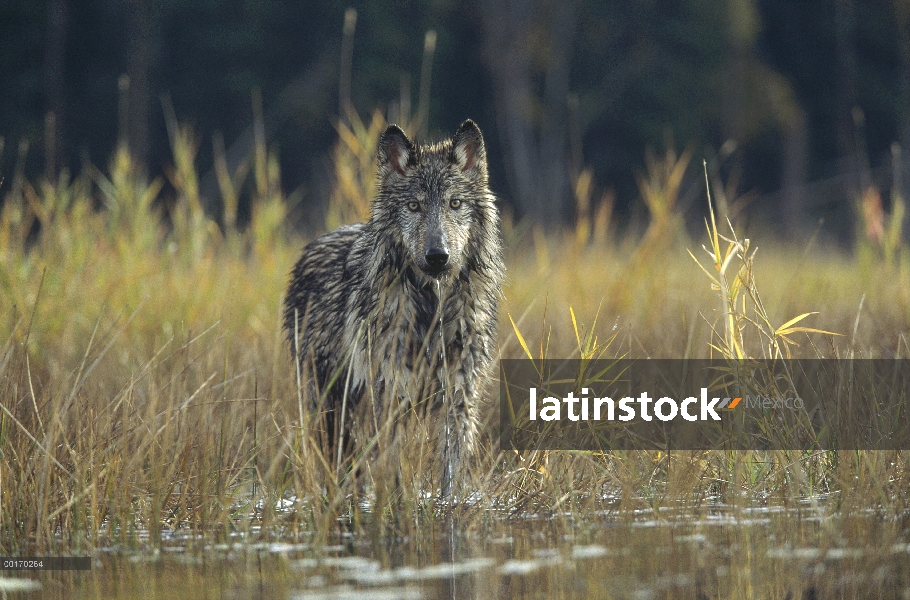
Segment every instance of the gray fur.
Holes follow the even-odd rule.
[[[452,138],[432,145],[414,145],[396,125],[389,126],[378,142],[378,190],[368,223],[342,227],[311,242],[294,268],[285,302],[285,327],[294,353],[313,385],[326,394],[329,438],[348,432],[357,409],[372,404],[372,420],[389,416],[390,407],[421,408],[437,418],[442,469],[441,490],[448,497],[462,457],[470,452],[476,435],[478,403],[490,377],[496,354],[497,313],[504,274],[498,212],[489,188],[484,143],[480,129],[469,119]],[[339,428],[335,414],[340,421],[343,404],[345,417]]]

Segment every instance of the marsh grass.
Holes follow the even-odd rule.
[[[499,449],[494,388],[483,410],[482,433],[457,506],[437,504],[438,470],[431,442],[433,426],[411,412],[401,417],[405,436],[393,436],[388,426],[341,470],[319,444],[322,422],[296,377],[280,323],[280,307],[288,273],[304,242],[287,230],[277,161],[260,134],[253,156],[233,174],[227,171],[221,144],[215,143],[222,219],[217,223],[203,209],[195,164],[198,142],[190,128],[168,119],[174,161],[164,180],[146,180],[124,148],[117,151],[107,169],[10,187],[0,214],[0,553],[85,551],[102,546],[156,547],[179,531],[208,541],[240,533],[250,539],[328,540],[344,529],[377,540],[388,534],[404,536],[441,525],[456,512],[463,527],[482,530],[491,519],[541,515],[568,522],[602,514],[633,515],[635,510],[671,506],[695,510],[707,503],[792,505],[829,493],[843,515],[870,510],[897,518],[907,509],[907,456],[901,452],[806,453],[802,452],[517,452]],[[750,245],[730,232],[724,240],[712,216],[708,236],[709,261],[701,269],[678,242],[650,248],[648,261],[634,254],[635,241],[607,239],[608,211],[572,230],[548,232],[505,222],[508,271],[500,340],[502,357],[679,357],[792,355],[885,357],[908,356],[909,266],[857,261],[836,250],[821,252],[766,243],[759,259]],[[331,223],[363,216],[373,174],[372,157],[382,121],[375,115],[368,126],[354,120],[336,150],[337,188],[329,211]],[[251,223],[239,227],[236,207],[245,193],[251,204]],[[815,311],[811,329],[793,316]],[[664,223],[676,222],[670,205]],[[812,329],[844,333],[835,338]]]

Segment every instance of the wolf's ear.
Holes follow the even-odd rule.
[[[383,178],[393,171],[403,176],[408,165],[414,163],[416,150],[413,144],[398,125],[389,125],[380,138],[378,144],[378,162],[380,174]]]
[[[461,171],[474,177],[486,179],[487,169],[484,141],[480,129],[470,118],[464,122],[452,138],[452,145],[451,162],[459,167]]]

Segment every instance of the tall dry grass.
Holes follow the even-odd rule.
[[[280,305],[288,273],[304,242],[288,231],[277,161],[260,134],[246,165],[230,174],[219,143],[215,143],[222,221],[217,223],[204,211],[195,161],[199,146],[193,130],[169,119],[173,161],[166,180],[146,179],[123,148],[106,168],[34,183],[22,180],[5,195],[0,219],[0,553],[77,552],[105,545],[156,546],[176,532],[223,539],[236,531],[250,537],[327,539],[343,528],[374,537],[435,526],[454,508],[435,504],[438,470],[427,424],[411,417],[400,449],[386,431],[339,473],[318,442],[319,421],[296,378],[280,325]],[[742,242],[729,231],[725,243],[712,220],[704,273],[679,241],[650,249],[648,261],[635,252],[636,240],[610,238],[608,196],[590,216],[591,172],[575,185],[583,221],[574,230],[544,232],[505,221],[509,276],[500,339],[502,356],[567,357],[616,356],[705,357],[714,352],[755,356],[787,350],[808,355],[907,356],[910,315],[909,265],[859,260],[841,252]],[[500,450],[493,397],[484,408],[483,435],[466,475],[459,511],[466,526],[482,528],[489,518],[545,513],[561,520],[671,503],[696,507],[710,499],[740,506],[755,502],[788,503],[821,492],[837,492],[842,511],[873,508],[896,515],[907,505],[906,456],[902,453],[768,453],[738,452],[664,453],[516,452]],[[337,184],[328,215],[332,225],[363,216],[373,176],[373,156],[382,118],[342,130],[336,156]],[[677,190],[678,159],[662,168],[655,161],[647,189]],[[810,327],[846,334],[842,339],[797,329],[811,321],[787,323],[793,316],[816,311]],[[678,228],[674,197],[661,198],[664,222]],[[236,207],[245,194],[252,205],[250,224],[239,226]],[[674,181],[657,181],[664,170]]]

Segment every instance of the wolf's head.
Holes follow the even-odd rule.
[[[467,120],[450,139],[428,146],[414,144],[398,126],[390,125],[380,138],[378,146],[378,195],[373,207],[372,219],[397,231],[401,243],[411,261],[426,276],[445,281],[458,274],[466,265],[471,247],[481,243],[493,244],[498,250],[498,220],[493,197],[488,188],[487,167],[483,137],[474,121]],[[481,242],[476,238],[491,235],[496,238]]]

